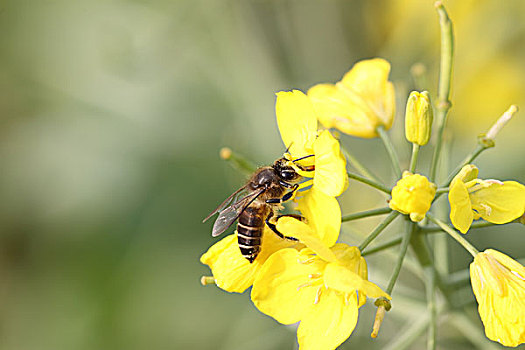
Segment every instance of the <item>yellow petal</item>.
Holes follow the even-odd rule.
[[[317,121],[312,104],[305,94],[298,90],[294,90],[290,92],[281,92],[277,93],[276,110],[277,121],[281,137],[286,147],[290,147],[289,152],[296,158],[302,157],[308,155],[313,154],[313,143],[317,135]]]
[[[377,59],[364,60],[357,63],[354,66],[343,78],[341,82],[344,86],[360,96],[374,112],[386,129],[390,128],[392,124],[395,111],[395,96],[393,84],[387,80],[390,70],[390,65],[385,59],[375,58]]]
[[[366,273],[366,261],[364,267],[365,271],[357,272],[363,269],[361,265],[361,254],[358,248],[354,246],[350,246],[346,244],[342,243],[336,243],[331,249],[337,258],[339,262],[351,270],[359,273],[362,277],[361,273]],[[363,278],[367,278],[366,274]]]
[[[462,179],[456,177],[451,184],[448,196],[451,208],[450,217],[452,223],[460,232],[465,233],[468,231],[473,221],[473,215],[471,203],[466,185],[460,180]]]
[[[478,310],[488,338],[504,345],[514,347],[525,342],[525,268],[520,264],[504,254],[491,249],[478,254],[470,266],[470,273],[473,290],[479,305]]]
[[[314,186],[321,191],[330,196],[339,196],[346,188],[348,184],[348,178],[346,170],[346,160],[341,151],[339,141],[334,138],[328,130],[324,130],[314,142],[315,164]]]
[[[315,186],[298,200],[298,209],[308,220],[308,224],[327,247],[333,246],[337,240],[339,235],[341,224],[341,210],[338,201],[333,197],[327,195],[320,191]]]
[[[200,261],[209,266],[216,281],[217,286],[229,292],[233,292],[242,293],[253,284],[254,279],[260,268],[271,254],[278,250],[295,244],[281,239],[268,229],[264,230],[262,241],[261,251],[253,263],[250,264],[248,260],[243,257],[238,246],[236,234],[229,235],[211,247],[206,253],[202,255]]]
[[[255,280],[251,293],[251,297],[254,304],[260,311],[274,318],[279,322],[285,324],[290,324],[298,322],[308,310],[310,306],[314,305],[319,285],[315,285],[316,280],[310,277],[310,276],[322,273],[325,264],[320,259],[307,263],[301,263],[301,255],[294,249],[283,249],[273,254],[266,262]]]
[[[390,296],[373,283],[362,278],[356,273],[347,268],[346,267],[336,263],[331,263],[326,266],[324,273],[324,280],[326,286],[344,293],[350,293],[357,290],[362,293],[371,298],[375,298],[384,297],[390,299]]]
[[[318,303],[308,309],[309,312],[304,316],[298,328],[297,334],[299,346],[301,350],[330,350],[335,349],[347,339],[353,331],[356,325],[358,317],[358,309],[356,293],[346,298],[337,292],[321,287]]]
[[[281,217],[277,223],[277,230],[286,236],[290,236],[296,238],[303,243],[320,257],[326,261],[330,262],[334,262],[337,260],[334,254],[324,242],[317,236],[315,231],[310,226],[303,222],[292,217]]]
[[[335,128],[347,134],[359,137],[368,138],[377,137],[376,127],[378,124],[378,119],[368,105],[362,99],[355,95],[348,95],[343,89],[339,88],[332,84],[318,84],[308,90],[308,96],[312,102],[317,116],[325,128]]]
[[[506,181],[502,183],[496,182],[489,183],[488,187],[482,188],[471,193],[470,198],[473,209],[477,211],[482,218],[492,223],[499,224],[507,223],[523,215],[525,206],[525,186],[515,181]]]
[[[470,164],[466,164],[454,178],[453,181],[457,181],[468,182],[473,180],[477,178],[479,172],[478,168],[474,165]]]

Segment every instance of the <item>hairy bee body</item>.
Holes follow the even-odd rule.
[[[261,239],[265,224],[265,219],[269,214],[269,209],[267,204],[259,205],[255,203],[247,207],[241,214],[238,220],[237,229],[237,235],[238,243],[241,253],[248,261],[252,262],[260,252],[262,242]]]
[[[282,235],[277,231],[274,224],[270,224],[269,220],[281,206],[282,202],[289,200],[298,186],[298,182],[303,178],[288,164],[286,159],[280,158],[273,165],[258,168],[244,187],[242,187],[228,198],[213,212],[203,221],[205,221],[215,213],[220,212],[212,231],[212,236],[218,236],[238,219],[237,232],[238,244],[242,255],[251,263],[255,260],[261,249],[263,231],[266,224],[277,234],[283,238],[289,238]],[[244,196],[236,201],[236,197]],[[229,205],[233,200],[234,204]]]

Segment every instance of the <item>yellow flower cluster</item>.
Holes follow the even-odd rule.
[[[217,286],[227,291],[241,293],[251,287],[251,299],[259,310],[284,324],[299,323],[297,334],[300,349],[335,349],[350,336],[356,326],[359,309],[366,301],[366,297],[379,298],[388,304],[393,284],[385,292],[368,280],[367,265],[359,249],[338,241],[342,219],[340,206],[336,198],[348,188],[346,162],[338,141],[327,128],[335,128],[350,135],[367,138],[384,136],[383,132],[392,126],[395,108],[395,96],[393,84],[388,79],[390,64],[385,60],[377,58],[359,62],[335,84],[318,84],[308,90],[307,94],[297,90],[277,93],[276,114],[279,131],[287,151],[284,161],[306,180],[300,184],[294,202],[303,219],[285,215],[277,220],[276,229],[283,235],[298,241],[284,240],[265,227],[262,238],[261,251],[252,263],[243,257],[237,244],[237,233],[228,236],[211,247],[201,258],[201,262],[209,266]],[[413,91],[408,98],[405,119],[405,133],[407,140],[413,144],[413,156],[409,171],[405,171],[392,189],[382,190],[390,193],[389,208],[410,218],[412,227],[420,229],[426,216],[462,244],[475,257],[470,269],[471,281],[487,337],[506,346],[516,346],[525,342],[525,268],[504,254],[490,249],[479,254],[453,227],[466,234],[474,221],[481,218],[492,224],[505,224],[524,216],[525,206],[525,186],[515,181],[483,180],[478,178],[478,169],[472,164],[464,165],[446,188],[439,188],[426,177],[415,172],[419,147],[427,144],[431,136],[433,116],[429,93]],[[429,212],[436,198],[448,191],[451,226],[436,219]]]
[[[277,230],[285,236],[296,238],[297,242],[281,239],[268,228],[264,229],[261,251],[252,264],[241,255],[235,234],[229,235],[211,247],[201,258],[201,262],[211,267],[216,285],[227,291],[241,293],[253,285],[251,296],[255,306],[262,312],[285,324],[300,323],[298,330],[298,341],[301,349],[334,349],[348,338],[356,326],[359,308],[366,302],[366,298],[391,298],[376,285],[368,280],[367,265],[358,248],[337,242],[341,224],[341,209],[336,198],[348,187],[345,157],[341,153],[339,142],[328,130],[319,130],[318,120],[326,127],[336,126],[341,130],[355,135],[373,137],[378,123],[390,128],[394,111],[394,93],[392,84],[387,81],[390,65],[381,58],[358,63],[333,89],[342,104],[347,104],[341,110],[324,110],[334,96],[318,95],[320,85],[310,89],[307,95],[297,90],[277,93],[276,114],[280,135],[289,152],[285,156],[295,171],[308,180],[301,185],[302,190],[295,200],[304,220],[284,216],[277,221]],[[302,170],[313,165],[312,171]],[[352,111],[345,110],[347,106],[352,106]],[[302,160],[298,159],[306,156],[311,156]]]

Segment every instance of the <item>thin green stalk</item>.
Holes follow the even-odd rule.
[[[362,251],[381,233],[400,213],[396,211],[392,211],[369,235],[361,244],[358,248],[361,252]]]
[[[452,75],[453,58],[454,44],[453,27],[444,6],[441,2],[436,2],[436,8],[440,18],[441,40],[441,47],[440,68],[436,112],[436,120],[438,128],[437,141],[432,160],[430,172],[430,181],[435,182],[438,163],[442,147],[444,130],[445,130],[448,112],[451,106],[450,97],[450,91]]]
[[[429,315],[429,326],[427,336],[427,350],[434,350],[436,347],[436,326],[437,322],[436,301],[435,295],[436,283],[436,272],[433,266],[425,266],[424,271],[425,279],[424,279],[426,294],[427,304],[427,308]]]
[[[484,150],[491,148],[495,146],[495,138],[502,129],[512,118],[518,111],[517,106],[511,105],[508,110],[503,113],[487,132],[486,134],[481,134],[478,138],[478,143],[475,148],[458,166],[449,176],[446,183],[446,186],[449,186],[453,179],[465,165],[472,163]]]
[[[463,312],[458,311],[450,314],[450,320],[453,326],[465,336],[476,348],[480,349],[493,350],[500,349],[502,347],[488,340],[478,322],[475,322],[470,318]]]
[[[390,248],[399,244],[402,242],[402,237],[397,237],[399,238],[396,238],[376,246],[372,248],[367,249],[360,254],[363,256],[369,255],[389,248]]]
[[[232,167],[246,174],[252,174],[257,168],[255,164],[250,160],[239,154],[227,147],[223,147],[220,151],[220,157],[224,160],[228,161]]]
[[[410,164],[410,171],[411,173],[415,173],[415,171],[417,163],[420,147],[418,144],[414,143],[412,145],[412,154]]]
[[[431,214],[427,212],[426,216],[430,219],[429,220],[433,222],[440,227],[441,227],[441,229],[447,233],[459,243],[474,257],[480,252],[464,238],[456,231],[452,228],[440,220],[436,218]]]
[[[348,177],[368,185],[390,195],[391,193],[391,189],[382,184],[370,179],[364,177],[360,175],[354,174],[347,172]]]
[[[450,189],[448,188],[450,187],[441,187],[436,190],[436,195],[438,194],[442,195],[440,194],[448,193]]]
[[[354,168],[362,175],[367,178],[368,178],[377,183],[382,183],[377,176],[376,176],[368,169],[352,154],[341,144],[340,147],[349,164]]]
[[[478,143],[476,147],[455,169],[449,176],[446,181],[445,186],[449,186],[453,179],[465,165],[470,164],[485,150],[492,147]]]
[[[407,228],[403,236],[400,249],[399,250],[399,255],[387,288],[386,287],[385,292],[391,295],[392,292],[402,267],[405,256],[412,236],[417,229],[417,225],[411,222],[407,222]]]
[[[483,221],[481,222],[477,222],[472,224],[469,230],[494,226],[495,224],[489,222]],[[442,231],[444,230],[440,227],[432,227],[426,226],[420,228],[421,232],[426,233],[433,233]],[[509,224],[511,223],[506,223]]]
[[[384,208],[380,208],[359,212],[343,216],[342,218],[342,222],[345,222],[359,219],[374,216],[386,214],[391,213],[392,209],[388,207],[382,207]]]
[[[396,177],[399,178],[401,177],[401,171],[399,159],[396,152],[394,147],[387,132],[384,127],[385,126],[379,125],[376,129],[379,135],[383,142],[391,161],[393,171]]]

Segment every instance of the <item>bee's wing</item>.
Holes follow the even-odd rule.
[[[230,206],[221,211],[214,224],[212,232],[212,236],[215,237],[223,233],[227,228],[233,224],[241,214],[257,197],[263,193],[265,189],[263,188],[256,191],[250,193],[241,199]]]
[[[246,186],[243,186],[233,193],[226,199],[212,212],[203,220],[203,224],[205,222],[212,216],[218,212],[222,211],[234,200],[236,196],[246,189]]]

